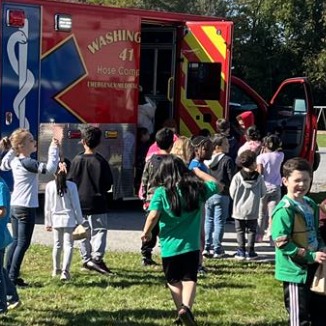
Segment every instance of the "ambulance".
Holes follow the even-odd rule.
[[[310,87],[306,78],[291,78],[282,83],[268,103],[242,80],[231,75],[232,57],[233,23],[222,18],[156,11],[120,8],[61,1],[19,0],[1,1],[1,22],[0,137],[9,136],[16,128],[28,128],[37,140],[38,148],[36,159],[46,161],[48,147],[53,136],[61,141],[61,156],[72,160],[75,155],[82,151],[80,143],[81,130],[86,123],[98,126],[103,132],[103,139],[98,150],[109,162],[114,176],[113,199],[133,197],[137,190],[134,186],[134,168],[136,163],[139,89],[156,106],[153,118],[153,133],[161,128],[165,120],[173,119],[177,122],[179,134],[188,136],[198,134],[200,130],[207,129],[214,134],[216,119],[223,117],[234,121],[236,116],[242,112],[250,110],[254,113],[256,124],[263,134],[280,130],[286,158],[297,156],[305,157],[313,164],[316,146],[317,119],[313,107]],[[44,190],[45,183],[51,180],[49,176],[41,178],[40,191]]]

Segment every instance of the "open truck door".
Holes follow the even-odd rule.
[[[180,123],[179,129],[180,134],[188,136],[197,134],[202,129],[208,129],[211,133],[215,132],[214,128],[216,120],[226,115],[226,109],[228,105],[230,78],[233,22],[223,22],[187,22],[183,31],[183,40],[181,43],[181,53],[179,74],[180,82],[177,91],[177,112]]]
[[[283,81],[272,98],[270,104],[268,112],[267,127],[267,132],[279,132],[283,143],[283,150],[285,154],[285,159],[296,157],[301,157],[306,159],[313,165],[316,146],[317,120],[313,107],[312,96],[311,90],[308,82],[306,78],[293,78]]]

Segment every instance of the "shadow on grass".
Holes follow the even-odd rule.
[[[174,312],[170,310],[148,309],[128,309],[127,307],[124,309],[120,309],[112,312],[95,310],[93,309],[75,313],[73,312],[61,310],[39,309],[35,309],[38,315],[43,315],[47,316],[43,318],[40,316],[37,321],[38,326],[42,325],[56,325],[55,322],[52,324],[50,320],[65,320],[64,325],[69,326],[89,326],[93,325],[100,326],[136,326],[140,325],[145,326],[150,326],[159,325],[159,323],[155,323],[155,320],[162,322],[162,320],[171,321],[171,322],[167,324],[172,324],[176,316]],[[61,321],[60,325],[62,325]]]

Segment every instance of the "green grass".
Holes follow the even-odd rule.
[[[319,147],[326,147],[326,134],[318,134],[317,137],[317,143]]]
[[[0,325],[31,325],[35,326],[46,325],[68,325],[72,326],[109,325],[131,326],[136,325],[148,326],[163,325],[171,325],[176,315],[174,306],[168,290],[165,285],[161,266],[144,268],[140,265],[140,259],[138,254],[108,252],[106,258],[110,266],[118,275],[109,277],[93,273],[80,271],[80,256],[75,251],[73,265],[71,271],[73,279],[65,284],[51,277],[51,248],[34,244],[26,254],[21,276],[30,282],[31,287],[19,290],[23,305],[18,309],[11,311],[0,320]],[[221,326],[226,325],[238,326],[243,325],[285,326],[287,317],[283,307],[282,290],[281,284],[273,279],[273,264],[248,263],[229,260],[209,260],[206,265],[210,271],[207,277],[199,280],[196,301],[193,310],[199,325]]]

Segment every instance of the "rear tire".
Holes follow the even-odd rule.
[[[321,157],[320,156],[318,145],[316,145],[314,156],[313,169],[313,171],[316,171],[318,168],[320,164]]]

